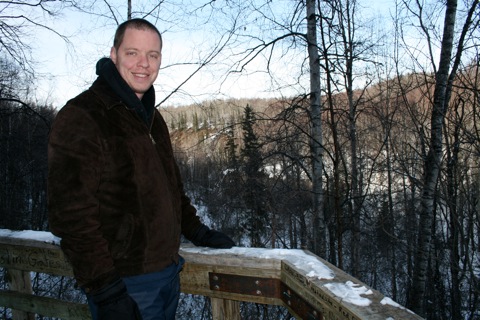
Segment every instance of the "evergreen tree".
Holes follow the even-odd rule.
[[[243,147],[241,151],[242,161],[242,172],[245,178],[244,182],[243,195],[245,204],[247,211],[247,223],[246,228],[248,231],[251,245],[255,247],[263,247],[262,235],[266,235],[267,211],[267,194],[264,182],[266,177],[263,167],[259,141],[254,131],[256,120],[253,110],[248,104],[244,110],[244,118],[242,123],[243,137]]]
[[[235,135],[234,127],[232,125],[232,127],[228,129],[226,133],[227,137],[226,145],[225,148],[225,152],[228,166],[234,169],[238,169],[238,160],[236,151],[237,147],[237,143],[236,145],[235,140],[234,134]]]

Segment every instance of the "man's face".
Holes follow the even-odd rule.
[[[151,86],[157,77],[161,62],[161,45],[159,36],[156,32],[148,29],[141,30],[133,28],[126,28],[123,39],[117,51],[113,46],[110,53],[110,57],[116,66],[120,74],[130,87],[136,94],[139,99],[142,99],[143,95]]]

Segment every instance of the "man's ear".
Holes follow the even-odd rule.
[[[117,53],[115,47],[111,47],[110,53],[110,57],[114,64],[116,64],[117,58]]]

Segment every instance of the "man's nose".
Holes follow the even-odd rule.
[[[140,55],[139,54],[139,58],[138,65],[146,68],[147,67],[149,66],[149,62],[148,55],[142,55],[144,54]]]

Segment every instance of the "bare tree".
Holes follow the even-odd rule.
[[[310,97],[311,131],[312,175],[313,213],[313,251],[322,257],[326,257],[327,247],[326,222],[324,210],[323,183],[323,149],[322,120],[321,116],[322,112],[320,81],[320,60],[318,51],[317,30],[317,4],[316,0],[307,0],[306,5],[307,27],[307,35],[306,33],[309,63],[310,87]]]
[[[35,30],[44,29],[61,38],[68,43],[69,41],[67,37],[56,30],[49,26],[48,18],[55,18],[66,6],[63,1],[47,0],[11,0],[9,1],[1,1],[0,6],[0,48],[1,58],[13,62],[18,65],[25,74],[31,76],[35,75],[35,60],[32,55],[32,48],[30,44]]]
[[[461,60],[465,38],[473,23],[472,19],[479,1],[473,0],[470,5],[457,46],[457,52],[453,54],[457,5],[457,0],[448,0],[446,4],[443,35],[442,39],[439,66],[435,73],[435,87],[431,118],[430,145],[424,168],[425,168],[421,203],[418,236],[418,246],[415,253],[411,295],[409,299],[409,306],[420,315],[426,315],[426,288],[429,257],[431,250],[432,230],[435,212],[434,206],[437,182],[441,167],[443,152],[443,130],[446,112],[449,106],[453,83]],[[452,55],[454,60],[452,65]]]

